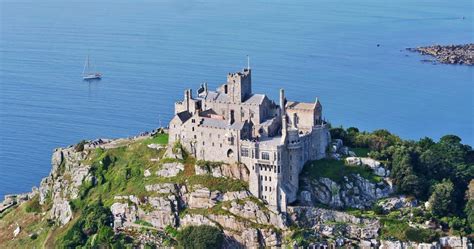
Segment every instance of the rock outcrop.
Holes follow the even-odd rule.
[[[227,177],[241,180],[248,181],[249,177],[249,171],[244,164],[230,164],[222,163],[220,164],[215,164],[212,166],[205,166],[197,164],[195,166],[195,171],[197,175],[211,175],[214,177]]]
[[[393,197],[384,199],[380,201],[379,202],[378,204],[382,207],[384,211],[388,211],[387,212],[404,208],[410,208],[415,207],[418,205],[418,201],[416,199],[407,197],[402,195],[402,196]]]
[[[180,172],[184,170],[184,165],[181,163],[177,162],[173,162],[171,163],[164,163],[161,168],[161,169],[156,172],[157,177],[158,176],[167,177],[173,177],[177,175]]]
[[[409,48],[406,50],[422,53],[420,54],[434,56],[438,62],[448,64],[457,64],[474,65],[474,44],[465,44],[463,45],[450,45],[446,46],[436,45],[424,47]]]
[[[331,210],[312,207],[290,207],[289,212],[292,222],[301,227],[310,228],[324,235],[331,237],[334,235],[339,235],[354,239],[367,240],[377,238],[380,227],[380,222],[376,219],[369,219],[356,217],[343,212]]]
[[[374,173],[375,174],[382,177],[388,177],[390,173],[390,170],[386,169],[381,162],[378,161],[374,159],[366,157],[347,157],[346,159],[345,157],[345,162],[347,165],[356,166],[366,166],[372,169]]]
[[[393,191],[390,185],[384,182],[374,183],[364,178],[357,174],[353,174],[342,178],[344,179],[342,183],[337,183],[328,178],[311,179],[304,176],[300,179],[300,191],[298,199],[301,204],[307,206],[312,206],[320,204],[323,204],[333,208],[352,208],[365,209],[369,208],[379,199],[388,197]]]
[[[89,152],[87,150],[77,151],[75,147],[71,146],[61,149],[56,149],[52,157],[52,169],[48,177],[44,178],[41,183],[39,189],[39,201],[41,205],[48,201],[52,201],[52,207],[50,211],[50,217],[57,220],[63,225],[67,224],[72,218],[72,209],[69,203],[72,200],[78,198],[79,188],[82,184],[84,180],[88,179],[93,184],[94,180],[90,173],[90,165],[84,164],[83,161],[87,156]]]

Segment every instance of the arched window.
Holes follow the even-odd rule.
[[[227,156],[228,158],[233,157],[233,153],[234,153],[232,149],[229,149],[227,152]]]

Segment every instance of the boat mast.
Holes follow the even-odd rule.
[[[86,68],[88,71],[89,67],[89,55],[87,55],[86,60],[84,65],[83,74],[84,75],[86,75]]]

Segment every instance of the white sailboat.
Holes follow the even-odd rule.
[[[95,71],[97,72],[94,72],[92,66],[91,67],[89,56],[87,56],[83,71],[82,76],[83,76],[83,80],[88,80],[101,79],[102,77],[102,73]]]

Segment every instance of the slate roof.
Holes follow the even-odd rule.
[[[182,123],[186,122],[188,119],[192,117],[192,114],[191,113],[187,111],[184,111],[177,114],[177,115],[179,119],[180,119]]]
[[[265,99],[266,96],[263,94],[253,94],[245,101],[243,102],[246,104],[258,104],[258,105],[262,104],[264,99]]]
[[[286,108],[291,109],[311,110],[314,110],[316,107],[316,103],[299,102],[295,101],[287,101],[286,106]]]

